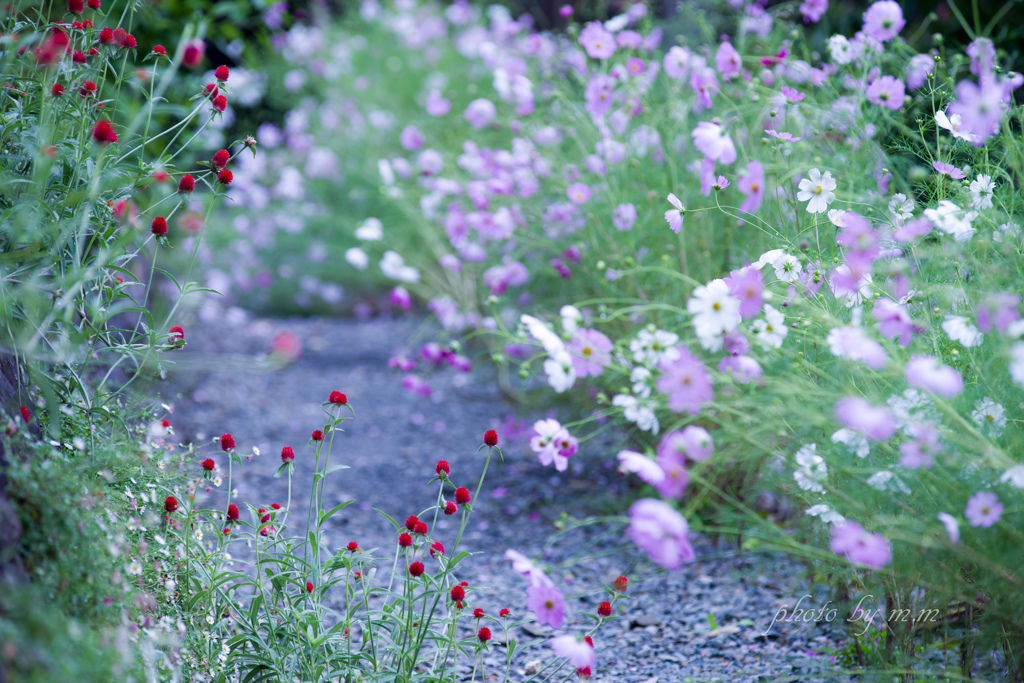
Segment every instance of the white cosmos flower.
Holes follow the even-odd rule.
[[[831,507],[826,504],[821,503],[808,508],[805,512],[808,516],[818,517],[824,522],[830,524],[837,524],[845,522],[846,518],[834,511]]]
[[[796,198],[801,202],[808,201],[807,212],[815,214],[825,213],[829,204],[835,199],[834,189],[838,186],[828,170],[823,174],[815,167],[808,172],[808,178],[802,179],[799,184],[799,191]]]
[[[366,241],[377,241],[382,239],[383,235],[383,226],[381,221],[374,217],[369,217],[355,230],[355,238]]]
[[[547,375],[549,383],[556,393],[563,393],[574,385],[576,378],[575,372],[573,368],[571,356],[566,352],[552,357],[544,361],[543,366],[544,370]]]
[[[699,286],[694,290],[693,295],[687,303],[687,310],[693,317],[693,324],[698,336],[710,336],[725,333],[734,329],[739,325],[741,318],[739,311],[741,302],[730,294],[729,286],[722,279],[716,279],[703,286]]]
[[[955,544],[959,542],[960,535],[959,530],[959,524],[956,518],[949,513],[941,512],[936,515],[937,517],[944,526],[949,537],[951,543]]]
[[[830,37],[828,41],[828,48],[833,60],[836,64],[843,65],[849,64],[855,59],[856,53],[845,36],[836,34]]]
[[[792,283],[797,281],[802,270],[802,265],[798,258],[792,255],[783,253],[772,263],[776,276],[779,280]]]
[[[877,472],[867,479],[867,484],[873,488],[880,491],[889,491],[902,493],[907,495],[911,494],[911,491],[902,480],[895,476],[893,472],[886,470],[882,470]]]
[[[1000,482],[1005,483],[1009,483],[1013,486],[1019,489],[1024,489],[1024,465],[1017,465],[1007,470],[1000,478]]]
[[[657,434],[660,427],[656,416],[653,410],[645,405],[642,405],[637,398],[626,394],[619,394],[614,397],[612,402],[615,406],[623,408],[624,417],[628,420],[637,424],[638,428],[644,431],[649,431],[653,434]]]
[[[972,142],[977,138],[973,134],[963,131],[963,123],[960,115],[956,114],[948,117],[944,111],[937,111],[934,116],[936,123],[939,127],[947,130],[956,138],[964,140],[968,142]]]
[[[767,347],[780,348],[788,332],[784,317],[782,313],[769,304],[765,304],[765,319],[754,320],[753,329],[758,340]]]
[[[571,335],[577,330],[582,319],[582,313],[574,306],[566,305],[561,307],[560,312],[562,329],[566,334]]]
[[[972,208],[982,210],[992,208],[993,204],[993,192],[996,185],[989,175],[980,174],[970,183],[969,188],[972,194]]]
[[[957,341],[966,347],[973,347],[981,344],[984,336],[975,325],[970,322],[968,318],[961,316],[951,315],[947,315],[942,324],[942,328],[953,341]]]
[[[998,438],[1002,433],[1007,423],[1004,407],[989,397],[985,397],[976,403],[974,411],[972,411],[972,418],[983,432],[992,438]]]
[[[365,251],[357,247],[349,248],[345,253],[345,258],[347,262],[359,270],[365,270],[368,266],[369,262],[369,258]]]
[[[866,438],[858,432],[847,428],[841,428],[832,434],[831,439],[832,443],[842,443],[859,457],[864,458],[870,453],[870,445]]]
[[[642,398],[648,398],[652,390],[650,379],[652,375],[651,371],[645,367],[637,367],[632,370],[630,376],[630,381],[633,383],[632,390],[634,394]]]
[[[898,220],[905,221],[911,217],[915,206],[913,200],[909,198],[903,193],[896,193],[889,202],[888,209]]]
[[[824,487],[819,483],[827,479],[827,467],[822,457],[816,453],[816,443],[810,443],[801,447],[794,457],[798,466],[792,475],[801,489],[819,493],[824,493]]]
[[[619,471],[636,473],[642,480],[650,484],[655,485],[664,480],[665,476],[665,472],[655,461],[650,458],[637,452],[627,450],[623,450],[618,453],[617,458],[620,464]]]
[[[381,270],[385,276],[398,281],[408,283],[415,283],[419,281],[420,277],[419,271],[412,267],[405,265],[403,257],[396,252],[388,250],[384,255],[380,263]]]
[[[1004,223],[999,226],[998,229],[993,231],[993,241],[998,242],[1002,242],[1008,238],[1019,238],[1021,233],[1020,228],[1017,224],[1009,223]]]
[[[520,317],[520,322],[524,325],[531,336],[538,341],[540,341],[546,352],[551,356],[555,356],[567,353],[564,343],[545,323],[532,316],[524,314]]]
[[[827,216],[830,222],[837,227],[841,228],[845,227],[846,221],[847,211],[840,209],[831,209],[827,211]]]
[[[953,236],[956,241],[963,242],[968,240],[974,235],[975,231],[971,224],[972,220],[977,217],[977,212],[973,211],[967,212],[949,200],[941,200],[936,208],[924,210],[924,215],[935,227]]]
[[[786,253],[781,249],[774,249],[766,252],[761,255],[757,262],[753,263],[753,267],[759,270],[763,269],[767,265],[771,265],[782,256]]]

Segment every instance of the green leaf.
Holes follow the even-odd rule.
[[[329,519],[338,512],[354,502],[354,500],[349,500],[344,502],[337,505],[330,510],[325,512],[321,510],[320,517],[320,524],[328,519]]]
[[[335,471],[347,469],[350,469],[350,467],[346,465],[335,465],[327,468],[324,472],[324,476]]]

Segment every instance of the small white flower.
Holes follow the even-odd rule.
[[[650,381],[652,374],[648,368],[642,367],[637,367],[632,370],[630,376],[630,381],[633,383],[632,388],[634,394],[643,398],[647,398],[650,396],[652,389]]]
[[[215,487],[219,487],[223,482],[222,476],[218,475],[213,478],[213,483]]]
[[[765,304],[765,319],[754,320],[753,329],[758,340],[764,345],[768,347],[781,348],[783,341],[788,333],[788,329],[785,323],[785,319],[782,313],[769,304]]]
[[[888,209],[899,221],[904,221],[912,217],[913,211],[915,207],[913,200],[901,193],[896,193],[889,202]]]
[[[831,439],[833,443],[842,443],[859,457],[864,458],[870,453],[870,445],[866,438],[860,433],[847,428],[841,428],[832,434]]]
[[[829,204],[835,199],[834,189],[838,186],[828,170],[823,174],[815,167],[808,172],[808,178],[802,179],[799,184],[798,201],[809,202],[806,209],[808,213],[816,214],[825,213]]]
[[[972,194],[972,208],[982,210],[992,208],[993,204],[993,192],[996,185],[989,175],[980,174],[970,183],[969,188]]]
[[[985,397],[977,402],[974,410],[971,414],[972,418],[980,428],[982,432],[993,438],[998,438],[1002,433],[1007,423],[1004,407],[989,397]]]
[[[968,142],[972,142],[976,139],[975,135],[962,131],[963,123],[960,115],[956,114],[948,117],[944,111],[937,111],[934,116],[935,121],[939,127],[947,130],[956,138],[964,140]]]
[[[885,470],[874,473],[867,481],[867,484],[873,488],[880,491],[889,491],[902,493],[907,495],[911,494],[911,490],[897,477],[891,471]]]
[[[197,542],[201,542],[203,539],[203,534],[202,530],[197,528],[193,533],[193,536]]]
[[[378,219],[373,217],[369,217],[355,230],[355,237],[360,240],[367,241],[377,241],[382,239],[383,235],[383,223]]]
[[[962,316],[947,315],[942,324],[942,328],[953,341],[957,341],[966,347],[973,347],[981,344],[984,336],[968,319]]]
[[[923,214],[932,224],[944,232],[953,236],[956,241],[961,242],[969,240],[976,232],[971,223],[977,216],[977,212],[972,211],[967,212],[949,200],[942,200],[935,209],[926,209]]]
[[[1019,225],[1011,223],[1004,223],[999,226],[997,230],[993,231],[993,241],[1000,242],[1008,241],[1008,238],[1020,239],[1021,230]]]
[[[792,255],[783,253],[777,258],[772,263],[776,276],[780,281],[793,283],[797,281],[802,270],[802,265],[798,258]]]
[[[361,271],[366,269],[369,264],[369,256],[361,248],[353,247],[345,251],[345,260],[352,266]]]
[[[205,618],[207,623],[211,625],[215,624],[215,619],[213,615],[211,614],[207,614],[206,618]]]
[[[258,457],[261,453],[258,447],[254,446],[253,447],[253,455],[257,456]]]
[[[660,426],[654,411],[650,408],[644,405],[640,404],[639,400],[635,397],[624,394],[619,394],[614,397],[612,402],[615,406],[623,408],[624,417],[628,420],[637,424],[638,428],[644,431],[649,431],[653,434],[657,434],[659,430]]]
[[[1000,482],[1005,483],[1009,483],[1013,486],[1019,489],[1024,489],[1024,465],[1017,465],[1007,470],[1000,478]]]
[[[556,393],[563,393],[574,385],[576,378],[575,371],[573,367],[571,357],[567,352],[563,352],[544,361],[543,368],[548,378],[549,383]]]
[[[824,488],[821,484],[827,477],[827,467],[823,458],[816,453],[816,443],[803,445],[794,457],[798,467],[794,472],[793,476],[799,487],[804,490],[820,493],[824,493]]]
[[[419,281],[420,275],[418,270],[410,266],[405,265],[403,257],[396,252],[390,250],[385,252],[380,264],[381,271],[387,277],[401,282],[410,283],[415,283]]]
[[[739,311],[741,302],[731,295],[728,285],[722,279],[716,279],[703,286],[699,286],[694,290],[693,295],[687,303],[687,310],[693,317],[693,325],[698,336],[712,336],[728,332],[736,328],[742,320]]]
[[[956,518],[948,513],[941,512],[936,515],[937,517],[944,526],[950,539],[951,543],[958,543],[960,538],[959,527],[959,523]]]
[[[566,334],[571,335],[577,330],[582,319],[582,314],[576,307],[569,305],[561,306],[560,313],[562,329]]]
[[[661,330],[650,330],[644,329],[639,331],[636,338],[630,342],[629,348],[633,355],[634,361],[650,368],[655,367],[664,359],[675,354],[675,345],[680,341],[677,334]]]
[[[807,515],[814,517],[818,517],[824,522],[830,524],[837,524],[845,522],[846,518],[834,511],[831,507],[826,504],[820,503],[809,508],[805,511]]]
[[[128,565],[128,573],[133,576],[137,576],[141,575],[143,571],[143,567],[140,561],[134,560]]]
[[[846,65],[853,61],[856,57],[856,53],[845,36],[836,34],[830,37],[828,43],[828,48],[834,62],[840,65]]]

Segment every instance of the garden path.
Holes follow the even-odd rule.
[[[623,514],[627,481],[612,466],[619,445],[609,437],[584,442],[573,469],[563,475],[539,466],[522,435],[501,422],[512,410],[503,401],[492,371],[483,362],[469,375],[447,369],[430,379],[434,393],[428,400],[407,392],[385,362],[400,346],[415,339],[429,340],[430,326],[421,319],[258,319],[238,314],[233,323],[187,326],[188,344],[162,389],[164,400],[174,404],[172,419],[179,440],[199,442],[227,432],[233,434],[242,454],[256,446],[262,452],[236,476],[238,501],[264,506],[286,500],[286,478],[275,479],[281,446],[292,445],[297,457],[292,509],[304,509],[311,480],[313,448],[305,446],[313,429],[323,426],[322,403],[333,389],[346,393],[356,415],[336,441],[331,463],[352,466],[329,476],[325,507],[352,497],[355,501],[328,531],[328,543],[338,548],[355,539],[362,547],[389,547],[395,543],[391,527],[373,508],[380,508],[400,520],[433,504],[434,488],[426,488],[438,459],[448,460],[455,482],[473,487],[485,460],[477,450],[486,428],[498,428],[506,459],[493,464],[460,549],[482,553],[470,559],[462,577],[481,589],[473,603],[493,614],[507,606],[518,619],[525,616],[525,581],[501,558],[505,548],[515,548],[549,567],[565,593],[570,615],[562,629],[578,633],[591,621],[579,612],[596,612],[601,582],[609,583],[619,574],[629,574],[632,583],[620,617],[595,634],[598,664],[593,681],[639,682],[800,680],[828,667],[828,652],[840,632],[829,625],[774,624],[768,637],[762,636],[780,607],[806,594],[800,565],[776,555],[720,553],[707,539],[696,539],[697,561],[670,575],[637,562],[638,550],[623,545],[621,524],[590,525],[547,542],[562,514]],[[528,666],[552,656],[543,636],[551,630],[531,624],[510,633],[527,650],[513,664],[511,681],[525,680]],[[267,362],[270,340],[283,331],[303,341],[301,358],[283,366]],[[457,530],[454,519],[440,519],[435,534],[449,546]],[[487,671],[497,672],[505,651],[498,641],[492,645]]]

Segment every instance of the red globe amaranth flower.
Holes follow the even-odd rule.
[[[613,585],[613,590],[617,592],[623,593],[627,591],[628,587],[628,579],[624,576],[619,576],[614,580]]]
[[[592,638],[589,636],[584,636],[583,638],[593,650],[594,644]]]
[[[100,54],[98,49],[94,47],[93,47],[89,49],[88,54],[89,57],[97,56]],[[92,22],[88,22],[86,23],[90,23]]]
[[[353,541],[349,542],[347,546],[347,550],[354,552],[358,550],[359,546],[357,542]]]
[[[312,593],[314,589],[314,586],[312,582],[308,582],[307,581],[306,586],[307,593]]]
[[[171,177],[166,171],[161,169],[153,170],[152,177],[156,183],[165,183],[169,181]]]
[[[99,33],[98,40],[100,44],[114,44],[114,35],[113,30],[108,27],[104,27]]]
[[[486,446],[493,447],[498,444],[498,435],[496,431],[492,429],[485,432],[484,438],[484,442]]]
[[[171,422],[167,419],[163,419],[161,423],[162,427],[167,428],[171,427]],[[117,278],[119,282],[119,284],[121,283],[120,278]]]
[[[587,666],[581,667],[576,670],[576,673],[580,681],[586,681],[590,679],[592,675],[591,667],[588,664]]]
[[[418,577],[422,575],[425,569],[424,563],[416,561],[410,564],[408,570],[410,575],[414,577]]]
[[[277,503],[273,503],[272,505],[271,503],[271,508],[276,511],[276,510],[280,510],[282,506],[281,505]]]
[[[239,510],[236,504],[229,504],[226,517],[229,522],[233,522],[239,520]]]
[[[405,524],[406,529],[410,531],[414,530],[416,525],[419,521],[418,516],[412,515],[406,519]]]
[[[451,601],[456,602],[465,599],[465,589],[461,585],[457,585],[452,588],[450,592]]]
[[[413,531],[414,533],[422,535],[426,535],[428,532],[428,525],[422,521],[417,522]]]
[[[220,441],[220,445],[223,451],[228,451],[233,450],[237,447],[234,439],[232,435],[228,433],[226,433],[221,436]]]
[[[360,572],[357,571],[353,573],[353,577],[357,580],[361,579],[361,572]]]
[[[184,341],[185,337],[183,329],[180,325],[174,325],[169,328],[169,333],[172,341],[175,342],[180,341]]]
[[[467,488],[463,487],[458,487],[455,492],[455,502],[460,505],[465,505],[471,501],[471,495]]]
[[[337,405],[346,405],[348,400],[346,395],[338,391],[332,391],[329,396],[329,403]]]
[[[127,34],[124,38],[121,44],[124,48],[129,49],[135,49],[137,46],[137,42],[135,37],[131,34]]]
[[[105,145],[111,143],[117,142],[118,137],[109,120],[102,119],[94,125],[92,134],[93,138],[98,142]]]
[[[314,430],[311,435],[311,439],[316,442],[322,441],[324,437],[322,430]]]
[[[228,67],[224,65],[218,66],[214,72],[215,77],[220,81],[225,82],[229,79],[230,71]]]
[[[50,89],[51,95],[55,97],[60,97],[64,95],[65,89],[63,85],[59,83],[55,83]]]
[[[219,172],[217,180],[224,185],[230,185],[233,180],[233,175],[232,170],[224,169]]]
[[[201,464],[202,468],[208,472],[212,472],[216,467],[215,461],[212,459],[205,459]]]
[[[223,95],[219,95],[213,99],[212,104],[215,110],[222,113],[226,110],[227,106],[227,98]]]
[[[186,174],[179,180],[178,193],[183,194],[190,194],[194,191],[195,185],[195,178],[190,174]]]
[[[281,462],[285,463],[294,461],[295,455],[293,450],[290,446],[286,446],[282,448],[281,455]]]
[[[262,508],[257,511],[261,514],[260,523],[265,524],[271,520],[271,514]]]
[[[20,412],[22,416],[25,423],[29,422],[31,418],[29,410],[26,406],[20,406]]]
[[[112,36],[115,44],[119,46],[123,46],[126,38],[128,34],[125,29],[121,28],[116,28],[113,32]]]
[[[464,607],[463,603],[460,601],[459,601],[455,603],[455,608],[459,610],[463,609]]]
[[[210,83],[205,86],[203,92],[208,98],[213,99],[219,95],[219,89],[216,84]]]
[[[186,68],[193,69],[199,66],[203,60],[205,52],[205,43],[201,40],[197,39],[187,44],[183,51],[182,58],[182,65]]]
[[[455,502],[451,501],[447,501],[445,504],[444,513],[448,516],[454,515],[457,511],[457,506]]]
[[[506,608],[502,608],[499,612],[499,616],[504,618],[510,615],[510,610]]]
[[[400,534],[398,542],[400,547],[410,547],[413,542],[412,536],[408,532],[404,532]]]
[[[67,6],[69,12],[80,15],[84,12],[85,4],[84,0],[68,0]]]
[[[476,608],[473,613],[473,617],[479,619],[479,618],[483,618],[485,615],[485,611],[481,608]]]
[[[87,57],[85,53],[77,50],[73,52],[72,60],[74,63],[83,64],[87,64]]]
[[[230,158],[230,153],[226,150],[220,150],[213,155],[212,160],[212,165],[216,168],[225,168]]]
[[[436,541],[431,545],[430,552],[431,557],[434,557],[436,552],[437,553],[443,556],[445,553],[445,549],[443,543],[439,541]]]
[[[488,627],[483,627],[479,629],[477,636],[479,640],[483,643],[488,642],[491,638],[491,632]]]
[[[611,605],[608,601],[604,601],[599,604],[597,611],[598,615],[602,617],[606,617],[610,616],[612,610]]]
[[[171,513],[175,512],[178,507],[178,503],[177,499],[173,496],[168,496],[164,502],[164,508],[166,512]]]
[[[101,0],[87,0],[87,5],[90,9],[97,10],[101,9]]]
[[[439,460],[437,464],[435,470],[439,479],[446,479],[450,473],[450,467],[447,461],[443,460]]]
[[[168,225],[166,219],[163,217],[157,217],[152,221],[151,228],[152,235],[163,236],[167,234],[168,230]]]
[[[157,45],[152,48],[152,53],[162,56],[166,56],[166,50],[164,46],[160,45]]]
[[[79,87],[79,92],[81,96],[86,98],[91,97],[97,92],[97,87],[95,83],[91,81],[86,81]]]
[[[229,527],[228,529],[227,527],[223,529],[223,534],[226,535],[230,535],[231,531]]]

